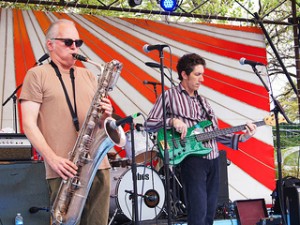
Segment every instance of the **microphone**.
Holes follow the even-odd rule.
[[[41,63],[50,57],[48,53],[45,53],[41,58],[40,57],[36,63],[36,65],[41,64],[43,64]]]
[[[153,50],[157,50],[161,51],[164,47],[170,47],[167,45],[159,45],[161,44],[155,45],[151,45],[145,44],[143,47],[144,52],[148,53],[149,52]]]
[[[155,82],[144,80],[143,83],[144,84],[158,85],[161,85],[161,83],[157,82]]]
[[[50,210],[46,207],[41,208],[39,207],[31,207],[29,210],[30,213],[32,214],[36,213],[41,210],[44,210],[48,212]]]
[[[265,66],[266,65],[262,63],[249,60],[248,60],[245,58],[241,58],[239,61],[241,65],[247,65],[245,64],[249,65],[253,66],[253,67],[257,65]]]
[[[109,122],[109,126],[113,129],[117,129],[117,127],[127,123],[131,121],[133,121],[131,120],[141,115],[141,113],[139,112],[134,114],[133,114],[124,118],[120,119],[116,121],[112,120]]]
[[[141,124],[140,123],[136,123],[135,128],[137,131],[145,131],[145,127]]]
[[[153,68],[160,68],[160,64],[152,62],[145,62],[145,66],[146,65]]]

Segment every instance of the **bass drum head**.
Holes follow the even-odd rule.
[[[143,166],[138,166],[136,175],[137,179],[137,190],[138,212],[138,217],[140,221],[154,219],[158,217],[162,211],[164,206],[165,198],[165,192],[164,185],[162,181],[156,171],[147,167]],[[121,176],[116,189],[116,202],[118,207],[126,217],[130,220],[134,220],[133,215],[134,210],[133,207],[133,188],[132,169],[130,169]]]

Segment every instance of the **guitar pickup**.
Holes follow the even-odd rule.
[[[180,141],[181,146],[184,147],[186,146],[186,141],[187,143],[186,138],[182,139]]]
[[[172,141],[174,148],[176,148],[177,150],[178,146],[176,139],[172,139]]]

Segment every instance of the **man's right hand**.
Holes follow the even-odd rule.
[[[56,157],[51,158],[51,160],[48,160],[48,162],[51,167],[63,180],[67,180],[69,178],[73,178],[77,173],[77,167],[74,163],[69,160],[59,156],[54,156]]]
[[[178,133],[181,133],[181,139],[182,139],[186,136],[187,132],[187,126],[184,122],[179,119],[175,118],[173,118],[172,123],[173,126]]]

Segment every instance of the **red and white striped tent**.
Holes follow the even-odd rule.
[[[160,62],[158,52],[154,50],[146,54],[142,49],[145,44],[154,44],[163,43],[170,46],[172,53],[166,48],[164,54],[164,64],[173,71],[173,76],[177,84],[176,64],[179,57],[186,53],[195,52],[203,56],[207,62],[207,68],[205,72],[205,80],[199,92],[208,99],[217,113],[221,128],[229,127],[244,124],[248,121],[258,121],[268,116],[270,112],[269,95],[258,78],[253,72],[250,66],[241,66],[238,61],[241,57],[266,63],[266,53],[263,33],[259,28],[198,23],[181,23],[154,21],[142,19],[135,19],[46,12],[29,10],[25,11],[13,9],[0,9],[0,34],[0,97],[3,103],[22,82],[26,73],[46,51],[44,43],[47,29],[52,21],[62,18],[69,19],[74,21],[84,42],[79,53],[100,64],[116,59],[124,64],[121,76],[110,96],[117,114],[123,117],[138,112],[147,115],[156,99],[153,86],[143,84],[144,80],[160,82],[160,73],[158,69],[146,67],[145,62]],[[223,146],[219,148],[226,150],[228,159],[232,162],[228,169],[229,191],[231,200],[260,198],[265,198],[267,202],[271,202],[270,194],[275,187],[275,173],[273,140],[271,126],[261,126],[254,138],[245,143],[240,143],[240,151],[234,151]],[[1,128],[13,127],[13,105],[12,100],[0,108],[1,118]],[[77,63],[88,68],[95,74],[99,74],[98,68],[89,63]],[[18,128],[22,132],[21,122],[22,118],[19,103],[17,105]],[[171,87],[170,82],[166,79],[166,89]],[[141,116],[136,122],[143,122]],[[162,91],[158,87],[158,95]]]

